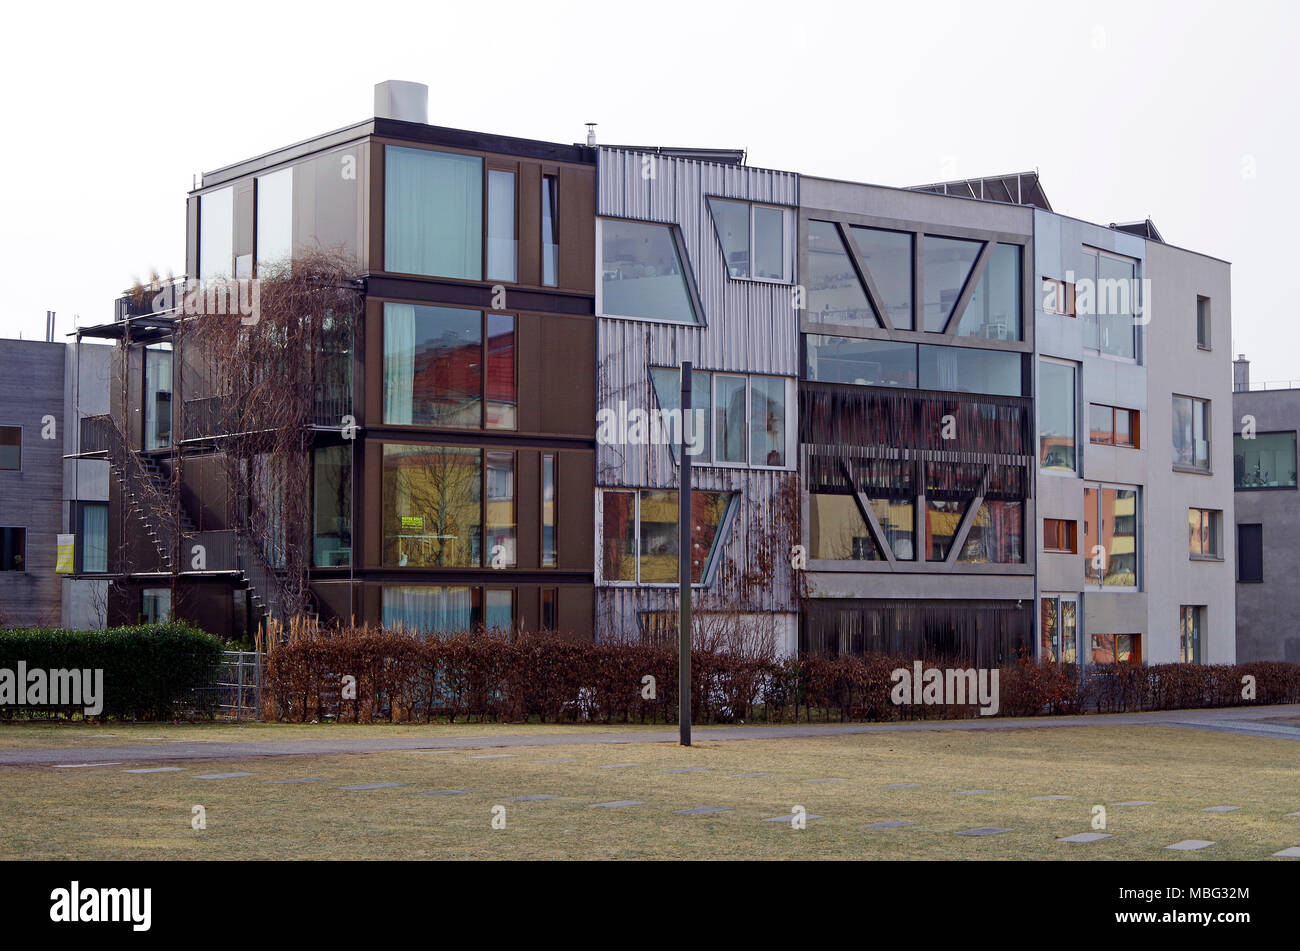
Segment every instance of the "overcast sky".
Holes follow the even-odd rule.
[[[1300,203],[1295,185],[1300,5],[1292,2],[891,2],[824,2],[482,3],[226,3],[19,4],[8,7],[0,66],[7,145],[0,153],[0,255],[9,281],[0,308],[0,336],[42,337],[45,310],[58,311],[58,332],[111,319],[113,299],[137,277],[184,270],[184,202],[192,176],[371,116],[374,82],[395,77],[429,85],[431,123],[564,142],[581,141],[591,120],[605,142],[747,148],[751,165],[898,186],[1038,168],[1055,211],[1102,224],[1152,217],[1168,242],[1232,261],[1234,350],[1248,353],[1254,380],[1300,379],[1298,314],[1269,288],[1297,273],[1289,252]]]

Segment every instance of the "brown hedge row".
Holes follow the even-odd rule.
[[[435,639],[384,630],[356,628],[301,634],[269,650],[264,685],[265,717],[299,722],[329,719],[364,722],[448,720],[648,722],[675,722],[677,706],[677,655],[674,649],[640,644],[590,644],[543,633],[463,633]],[[915,659],[882,655],[781,658],[737,652],[695,651],[692,655],[692,715],[695,722],[779,721],[866,721],[979,716],[976,706],[894,704],[891,671],[912,666]],[[1300,665],[1284,663],[1208,666],[1179,664],[1096,667],[1080,682],[1077,668],[1022,660],[999,670],[999,716],[1025,716],[1082,712],[1110,712],[1300,702]],[[967,667],[961,660],[930,658],[926,667]],[[1255,677],[1256,698],[1243,699],[1243,676]],[[345,697],[344,676],[355,678],[355,700]]]

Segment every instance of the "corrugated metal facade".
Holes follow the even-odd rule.
[[[738,166],[727,166],[623,150],[600,149],[598,160],[598,215],[671,223],[678,227],[700,299],[705,326],[599,318],[597,408],[657,407],[648,368],[692,361],[697,369],[798,377],[799,332],[791,285],[730,279],[708,209],[707,196],[798,206],[798,178],[795,174]],[[789,614],[780,620],[794,631],[795,581],[786,550],[771,558],[776,524],[788,525],[790,503],[781,489],[797,483],[797,453],[789,454],[790,471],[696,467],[694,487],[737,492],[740,496],[719,554],[719,568],[710,587],[696,594],[697,609]],[[597,487],[677,487],[677,466],[667,445],[597,444]],[[677,589],[597,585],[596,630],[598,640],[627,640],[640,636],[640,612],[677,612]],[[797,400],[787,401],[786,429],[797,433]],[[599,509],[596,521],[597,552],[602,551]],[[762,571],[768,584],[755,585],[754,570]]]

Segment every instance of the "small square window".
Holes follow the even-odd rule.
[[[1193,508],[1189,510],[1189,554],[1194,559],[1222,559],[1221,536],[1221,527],[1222,513],[1218,511]]]
[[[1045,551],[1077,554],[1077,522],[1070,520],[1045,518],[1043,525],[1043,546]]]

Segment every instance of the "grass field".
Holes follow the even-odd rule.
[[[690,749],[663,743],[234,758],[137,764],[182,766],[179,772],[130,774],[123,765],[65,770],[42,766],[0,768],[0,858],[60,859],[625,858],[676,859],[1143,859],[1160,860],[1267,859],[1280,849],[1300,845],[1300,809],[1300,759],[1293,741],[1164,727],[1114,726],[984,732],[936,731],[697,744]],[[176,727],[150,725],[140,737],[199,731],[211,739],[320,737],[318,726],[298,737],[284,736],[285,727]],[[1110,838],[1087,844],[1061,844],[1058,837],[1092,830],[1092,807],[1105,804]],[[789,815],[796,805],[821,816],[802,830],[764,818]],[[411,727],[418,735],[488,733],[492,726]],[[1193,837],[1216,842],[1202,852],[1174,853],[1163,847]],[[99,744],[135,742],[137,728],[113,726]],[[1008,833],[978,838],[954,834],[981,825],[1005,827]],[[916,824],[891,830],[859,828],[883,820],[907,820]],[[399,782],[396,787],[346,792],[344,784]],[[677,816],[675,810],[718,805],[731,811]],[[206,808],[206,831],[190,828],[195,804]],[[589,807],[594,803],[631,799],[645,804],[615,809]],[[323,776],[324,782],[267,785],[268,780]],[[244,771],[254,776],[201,781],[198,775]],[[505,829],[492,829],[493,806],[504,806]],[[555,795],[547,801],[504,802],[508,796]],[[382,726],[337,728],[397,735],[392,726]],[[0,746],[14,746],[16,729],[0,731]],[[1239,806],[1233,813],[1203,813],[1217,804]],[[462,795],[426,795],[446,788],[476,790]],[[1120,807],[1127,800],[1156,800],[1152,806]],[[1069,800],[1035,801],[1046,794],[1072,796]],[[881,788],[891,783],[917,783],[913,788]],[[538,728],[498,727],[532,734]]]

